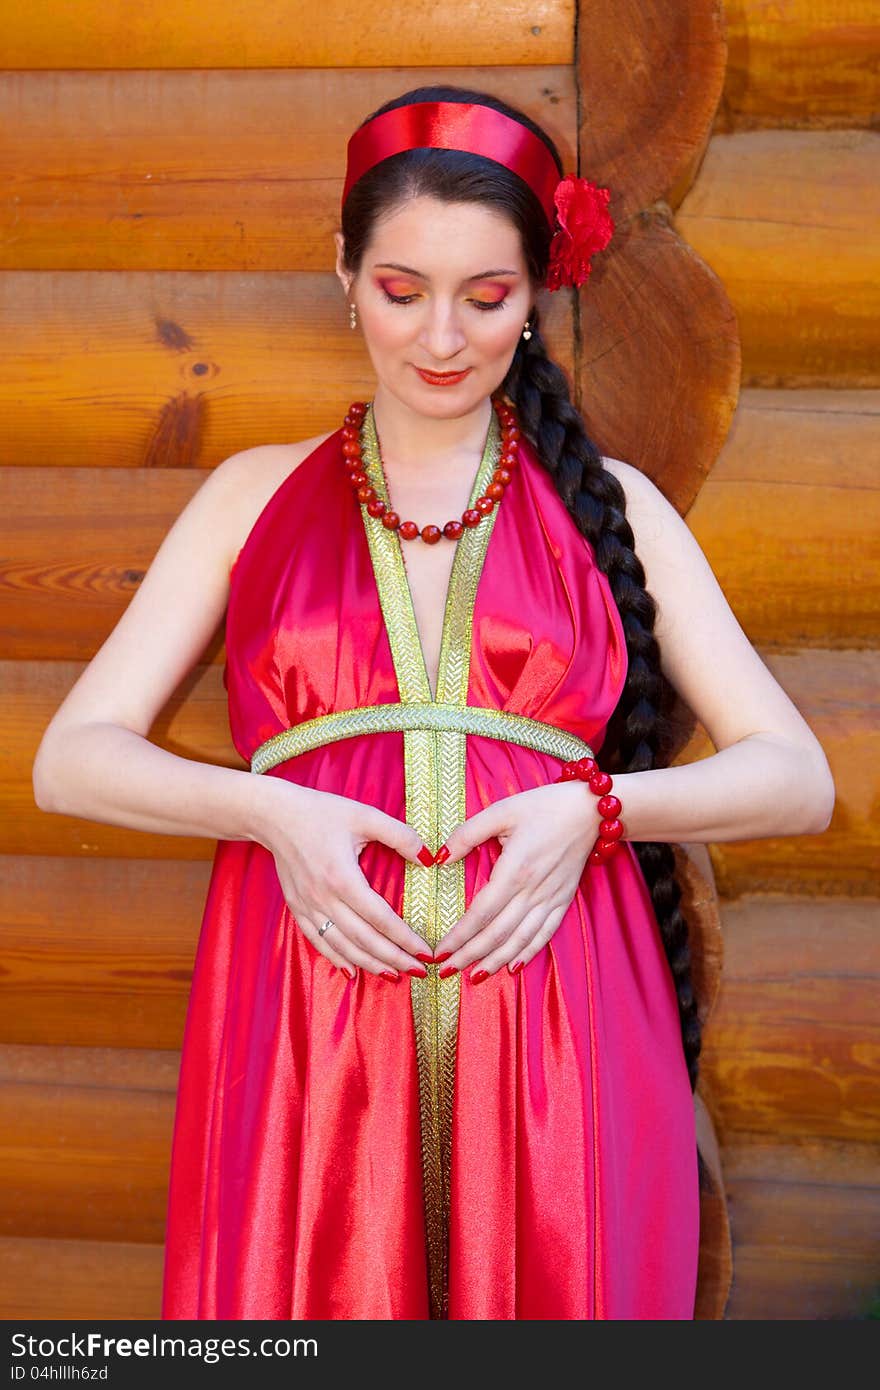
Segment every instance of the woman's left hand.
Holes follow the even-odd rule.
[[[449,858],[438,868],[441,874],[478,844],[497,836],[503,848],[486,883],[474,896],[464,915],[435,946],[435,957],[443,955],[442,971],[476,965],[469,978],[482,980],[506,964],[527,963],[553,937],[575,895],[588,857],[598,835],[601,818],[595,796],[581,781],[552,783],[500,799],[457,826],[447,839]]]

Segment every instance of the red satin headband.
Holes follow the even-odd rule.
[[[354,132],[348,143],[346,177],[342,197],[343,206],[355,182],[373,166],[392,155],[414,148],[440,148],[462,150],[492,159],[515,172],[532,188],[541,203],[553,233],[546,287],[554,291],[564,285],[580,285],[590,276],[590,256],[607,245],[615,226],[606,209],[610,191],[571,174],[560,179],[556,163],[544,142],[524,125],[489,106],[475,103],[442,101],[415,103],[398,107],[377,116]]]
[[[532,187],[544,207],[550,226],[554,225],[555,212],[553,194],[560,177],[554,160],[547,146],[525,126],[490,107],[471,103],[441,102],[423,102],[395,108],[378,116],[354,132],[348,143],[347,174],[342,199],[343,205],[352,186],[363,174],[383,159],[413,148],[434,147],[480,154],[510,168]]]

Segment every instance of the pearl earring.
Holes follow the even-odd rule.
[[[355,302],[350,302],[350,328],[354,330],[357,326],[357,311]]]
[[[523,339],[528,340],[531,338],[532,334],[530,325],[530,321],[526,321],[522,334]]]

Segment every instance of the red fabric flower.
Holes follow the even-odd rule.
[[[569,174],[558,183],[554,195],[558,228],[551,241],[549,266],[545,286],[554,291],[564,285],[581,286],[587,279],[591,271],[590,256],[608,246],[615,224],[607,210],[610,189],[597,187],[592,181]]]

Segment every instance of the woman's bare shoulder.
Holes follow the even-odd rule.
[[[222,489],[232,517],[233,534],[229,538],[231,558],[235,557],[270,499],[296,468],[336,431],[331,431],[293,443],[256,445],[228,456],[213,469],[217,486]]]
[[[660,490],[650,477],[635,466],[618,458],[603,456],[601,461],[604,468],[613,473],[623,487],[628,506],[631,500],[637,507],[651,504],[655,497],[658,505],[666,500]]]
[[[645,587],[657,605],[654,633],[658,641],[663,672],[720,750],[751,736],[776,737],[799,746],[822,766],[821,777],[831,783],[823,750],[803,716],[771,673],[733,611],[707,557],[687,521],[648,475],[622,460],[603,458],[603,465],[618,478],[626,496],[626,514],[632,530],[635,549],[645,573]]]
[[[689,532],[685,520],[656,483],[638,467],[620,459],[602,456],[603,467],[614,475],[624,492],[627,520],[632,531],[636,549],[644,559],[643,551],[653,549],[660,555],[664,550],[677,552],[684,532]]]

